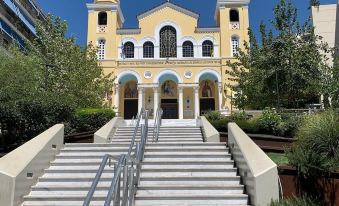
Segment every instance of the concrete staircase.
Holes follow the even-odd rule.
[[[152,143],[153,128],[149,128],[149,141],[146,147],[145,158],[142,167],[140,184],[136,195],[135,206],[170,206],[174,205],[189,206],[247,205],[248,197],[244,192],[244,186],[240,184],[240,178],[237,174],[237,170],[225,144],[217,143],[203,143],[200,128],[192,126],[180,127],[167,127],[160,128],[159,142]],[[32,189],[31,193],[24,197],[23,206],[81,206],[92,183],[103,156],[108,153],[117,157],[127,152],[130,142],[134,127],[119,127],[110,144],[66,144],[57,157]],[[113,168],[107,165],[98,186],[91,204],[93,206],[102,206],[113,176]],[[138,131],[137,142],[140,138],[140,131]]]
[[[135,206],[188,206],[247,205],[248,201],[248,197],[244,192],[244,186],[240,184],[240,178],[237,174],[237,170],[225,144],[217,143],[203,143],[203,137],[200,128],[194,127],[172,127],[162,128],[160,130],[159,142],[150,144],[146,147],[145,156],[142,167],[141,178],[140,184],[136,196]]]

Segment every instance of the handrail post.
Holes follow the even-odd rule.
[[[123,172],[123,197],[122,206],[126,206],[127,205],[128,193],[128,169],[127,160],[125,160]]]
[[[132,206],[134,203],[135,190],[134,177],[134,167],[131,167],[130,170],[129,177],[130,175],[129,182],[129,206]]]

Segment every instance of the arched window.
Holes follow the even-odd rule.
[[[149,42],[145,42],[143,46],[143,58],[154,58],[154,44],[152,42],[148,41]]]
[[[123,53],[125,58],[134,58],[134,44],[131,42],[127,42],[124,44]]]
[[[177,57],[177,34],[175,28],[174,28],[171,26],[164,26],[160,31],[160,57],[162,58]]]
[[[105,43],[106,41],[102,39],[98,41],[98,45],[97,56],[98,60],[102,60],[105,59]]]
[[[185,41],[182,46],[183,48],[183,57],[194,57],[194,47],[192,42],[190,41]]]
[[[233,22],[239,22],[239,12],[235,9],[231,9],[230,12],[230,21]]]
[[[98,15],[98,25],[107,25],[107,13],[105,12],[100,12]]]
[[[213,43],[209,40],[207,40],[203,42],[202,47],[202,51],[203,57],[212,57],[214,52],[214,48]]]
[[[238,53],[239,43],[239,38],[235,36],[233,36],[231,40],[232,54],[232,56],[234,56]]]

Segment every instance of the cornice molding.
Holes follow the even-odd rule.
[[[100,10],[113,11],[117,11],[119,13],[122,23],[124,23],[125,19],[123,15],[122,11],[119,4],[107,3],[87,3],[86,5],[89,12],[92,12],[94,10]]]

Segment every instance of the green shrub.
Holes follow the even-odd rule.
[[[67,131],[68,134],[73,133],[81,132],[94,131],[98,130],[100,128],[108,122],[113,118],[115,117],[115,112],[111,109],[90,108],[86,108],[77,110],[71,122],[71,126],[70,130]]]
[[[270,206],[321,206],[322,204],[318,201],[309,198],[303,197],[305,198],[289,198],[278,201],[275,201],[270,204]]]
[[[281,135],[285,136],[290,137],[295,137],[299,127],[301,126],[303,121],[304,121],[305,117],[305,115],[303,114],[298,114],[293,113],[289,114],[281,114],[282,120],[283,118],[284,126],[284,133]]]
[[[210,121],[220,120],[224,118],[223,117],[220,113],[219,111],[208,111],[204,116]]]
[[[283,121],[280,115],[275,112],[271,110],[267,110],[262,113],[258,115],[256,115],[249,121],[254,125],[256,125],[259,133],[265,134],[282,135],[280,136],[284,135],[285,131],[285,126]]]
[[[216,131],[223,132],[228,132],[228,123],[232,122],[230,118],[225,117],[225,118],[218,120],[209,120],[212,125],[218,130]]]
[[[247,120],[248,118],[248,116],[245,111],[239,111],[241,112],[236,112],[232,113],[231,118],[233,121],[243,120]]]
[[[8,105],[4,104],[0,105],[1,112],[0,117],[1,137],[0,146],[6,150],[14,146],[19,145],[24,142],[29,140],[50,127],[56,124],[68,122],[73,116],[74,110],[71,106],[67,105],[61,101],[56,99],[49,99],[42,101],[38,99],[36,100],[30,100],[20,101],[15,104]]]
[[[247,120],[238,120],[234,122],[244,131],[244,132],[252,134],[257,134],[259,130],[258,129],[257,125],[254,123]]]
[[[287,156],[291,165],[297,168],[299,179],[299,185],[302,191],[303,191],[310,196],[314,196],[323,199],[323,197],[319,195],[318,188],[321,188],[318,181],[320,177],[327,177],[332,172],[339,170],[339,132],[338,123],[339,119],[337,114],[333,111],[328,111],[324,113],[306,117],[297,134],[298,139],[293,145],[291,149],[287,151]]]

